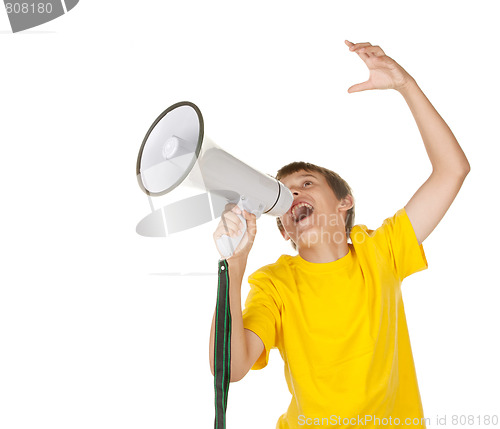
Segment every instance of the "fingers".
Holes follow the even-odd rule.
[[[385,55],[384,51],[378,46],[371,46],[369,47],[364,47],[360,48],[357,52],[361,53],[359,54],[364,54],[370,57],[371,56],[381,56]]]
[[[385,55],[384,51],[378,45],[372,46],[371,43],[366,42],[362,43],[357,43],[355,44],[347,40],[345,42],[347,46],[349,46],[350,51],[355,52],[363,58],[368,58],[372,56],[381,56]]]
[[[358,43],[355,44],[351,42],[349,42],[350,44],[350,49],[351,51],[355,51],[356,50],[364,47],[371,46],[371,43],[368,42]]]
[[[224,235],[227,235],[233,238],[236,237],[241,236],[239,243],[232,256],[229,256],[233,258],[237,255],[241,255],[238,257],[247,257],[253,245],[256,235],[257,228],[256,225],[256,215],[240,209],[236,204],[228,204],[221,216],[221,219],[213,235],[214,240],[217,244],[218,239]],[[245,230],[245,224],[246,222],[246,232],[242,235],[243,230]],[[243,222],[240,216],[244,218],[245,222]]]
[[[351,52],[355,52],[364,60],[365,60],[370,57],[365,53],[363,52],[360,52],[361,49],[371,46],[371,44],[367,42],[365,43],[359,43],[355,44],[350,42],[350,45],[348,45]]]
[[[221,216],[221,219],[216,230],[213,235],[215,239],[219,238],[223,235],[227,235],[232,237],[240,235],[244,229],[243,221],[237,216],[240,215],[246,220],[247,231],[252,238],[256,235],[256,216],[246,211],[242,211],[237,205],[231,203],[231,204],[226,205],[225,210]]]
[[[241,220],[238,216],[241,212],[238,206],[234,204],[227,204],[224,211],[221,216],[221,219],[213,235],[215,239],[219,238],[223,235],[227,235],[233,237],[241,234],[244,228],[243,224]]]

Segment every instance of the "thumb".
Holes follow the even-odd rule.
[[[360,92],[361,91],[372,89],[372,85],[368,82],[370,81],[365,81],[365,82],[353,85],[348,89],[348,93]]]
[[[257,219],[254,214],[250,213],[245,210],[244,209],[241,213],[241,214],[245,219],[247,223],[247,231],[245,235],[248,235],[248,237],[252,243],[257,233]]]
[[[246,231],[236,249],[234,255],[239,254],[248,255],[248,253],[252,247],[255,239],[256,233],[256,215],[249,213],[244,209],[241,214],[245,219],[247,223],[247,227]]]
[[[255,215],[244,210],[242,213],[243,216],[247,222],[247,229],[250,235],[254,237],[256,230],[256,217]]]

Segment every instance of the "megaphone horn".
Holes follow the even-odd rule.
[[[156,119],[149,129],[142,143],[138,157],[136,170],[139,186],[149,196],[160,196],[170,192],[184,182],[210,193],[214,217],[219,217],[223,210],[220,200],[237,203],[240,209],[255,214],[257,218],[263,213],[280,216],[288,211],[293,201],[293,195],[283,184],[271,176],[261,173],[222,149],[204,135],[204,124],[202,115],[198,107],[190,102],[180,102],[169,107]],[[246,230],[246,221],[242,215],[238,215],[244,226],[243,233],[236,237],[223,236],[215,242],[223,258],[228,258],[234,253]],[[193,214],[183,208],[181,203],[163,212],[178,213],[186,225],[196,226],[196,222],[185,221]],[[159,220],[158,214],[152,213],[149,217]],[[173,230],[180,231],[181,227],[176,224]]]

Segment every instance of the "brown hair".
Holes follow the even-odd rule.
[[[292,162],[278,170],[275,178],[279,180],[289,175],[302,170],[309,172],[316,172],[322,175],[326,180],[329,186],[333,191],[338,200],[344,199],[347,195],[352,195],[352,191],[347,182],[336,173],[328,169],[310,163],[302,162]],[[355,211],[355,204],[354,206],[347,211],[345,224],[347,238],[349,235],[354,223]],[[278,216],[277,219],[277,224],[280,231],[284,233],[284,228]],[[293,248],[296,250],[298,246],[290,239]]]

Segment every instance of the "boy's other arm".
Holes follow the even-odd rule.
[[[239,381],[245,376],[262,353],[264,349],[264,345],[260,337],[252,331],[243,328],[243,324],[241,302],[241,287],[244,274],[246,261],[242,265],[237,259],[229,258],[227,261],[228,265],[230,290],[229,294],[231,314],[231,376],[230,382],[235,382]],[[209,356],[211,372],[214,376],[214,356],[215,334],[215,322],[216,312],[214,312],[212,322],[210,335]]]
[[[429,158],[432,165],[432,173],[406,205],[405,209],[415,232],[419,245],[423,242],[439,223],[455,198],[470,170],[470,165],[458,142],[450,129],[421,90],[414,79],[395,61],[386,55],[380,46],[373,46],[369,43],[355,43],[344,41],[351,51],[357,53],[367,66],[371,74],[367,81],[352,86],[348,89],[348,93],[377,89],[395,89],[403,95],[414,117],[421,135]]]
[[[256,235],[256,216],[243,211],[233,204],[228,205],[214,234],[214,240],[225,234],[232,236],[237,235],[241,222],[236,215],[241,213],[247,221],[247,232],[236,250],[234,255],[227,259],[229,278],[229,294],[231,317],[231,382],[239,381],[245,376],[261,354],[264,348],[263,341],[253,332],[244,328],[243,324],[241,304],[241,287],[246,267],[248,255]],[[209,346],[209,358],[211,371],[214,376],[214,353],[216,309],[215,309],[211,327]]]

